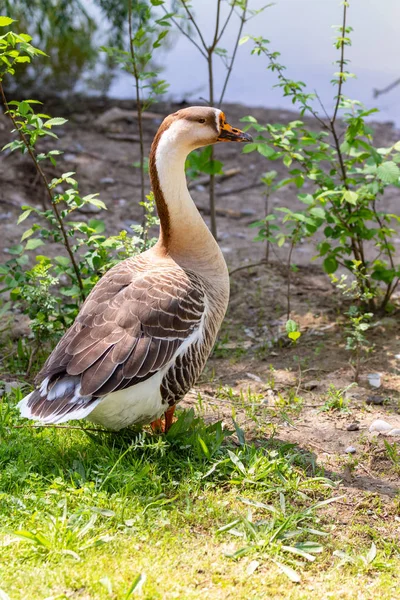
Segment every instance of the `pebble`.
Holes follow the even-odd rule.
[[[247,371],[246,376],[249,378],[257,382],[262,383],[262,380],[258,375],[248,372]]]
[[[111,177],[105,177],[101,179],[100,180],[100,184],[102,184],[106,185],[110,184],[110,185],[115,183],[115,179]]]
[[[400,429],[398,428],[393,428],[386,434],[389,436],[394,436],[392,437],[399,436],[400,436]]]
[[[345,449],[345,453],[352,454],[356,453],[357,451],[355,447],[351,446],[350,446]]]
[[[372,395],[367,397],[366,402],[367,405],[383,405],[384,401],[384,397],[376,395]]]
[[[241,217],[242,216],[255,216],[257,213],[258,212],[254,209],[247,207],[249,208],[244,208],[240,210]]]
[[[347,431],[358,431],[360,428],[359,424],[355,422],[350,424],[347,427]]]
[[[380,419],[376,419],[378,420],[373,421],[368,430],[372,433],[373,432],[382,433],[387,432],[393,429],[392,425],[385,421]]]
[[[17,381],[7,381],[9,382],[4,382],[4,388],[3,388],[5,393],[8,394],[14,389],[18,389],[18,388],[22,387],[23,384]]]
[[[400,360],[400,354],[396,354],[395,357],[395,359]]]
[[[381,386],[381,377],[380,373],[371,373],[367,375],[368,382],[371,387],[378,388]]]
[[[76,162],[77,158],[76,154],[70,153],[65,153],[63,156],[63,160],[67,162]]]
[[[100,212],[103,209],[99,207],[89,203],[86,203],[79,207],[78,210],[80,213],[87,214],[92,214]]]

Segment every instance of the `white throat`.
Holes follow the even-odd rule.
[[[165,201],[168,209],[170,225],[170,234],[169,251],[172,256],[178,256],[185,262],[185,255],[190,260],[196,259],[196,262],[208,263],[217,257],[223,260],[222,255],[217,244],[203,220],[190,195],[187,185],[185,171],[185,160],[191,149],[177,142],[178,124],[173,123],[161,136],[157,146],[155,160],[159,183]]]

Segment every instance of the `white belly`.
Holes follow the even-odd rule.
[[[161,382],[166,370],[165,368],[145,381],[132,386],[128,388],[111,393],[104,397],[94,409],[86,418],[88,420],[110,429],[118,430],[134,424],[147,424],[159,418],[164,414],[168,407],[162,400],[160,389]]]

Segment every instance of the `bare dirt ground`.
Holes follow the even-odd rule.
[[[397,312],[376,322],[367,335],[375,350],[365,357],[359,384],[343,392],[349,402],[348,411],[321,411],[331,384],[342,391],[352,383],[354,375],[341,323],[346,306],[318,265],[309,263],[314,251],[312,242],[304,241],[292,259],[300,267],[292,277],[292,317],[300,323],[302,336],[296,346],[288,344],[285,332],[287,280],[284,265],[288,249],[284,247],[272,254],[273,264],[239,271],[232,275],[232,296],[227,318],[220,335],[220,341],[201,381],[184,403],[202,409],[208,418],[221,417],[230,420],[233,408],[248,437],[256,434],[274,435],[278,441],[294,443],[334,479],[344,493],[342,523],[374,517],[379,506],[379,515],[387,524],[387,535],[400,535],[399,461],[397,467],[389,458],[383,442],[385,436],[369,433],[369,427],[378,417],[400,429],[400,359],[400,322]],[[132,108],[124,102],[76,101],[61,109],[50,108],[52,116],[64,115],[70,119],[59,134],[58,148],[64,151],[56,172],[75,171],[83,194],[99,191],[109,210],[97,216],[106,222],[107,234],[114,234],[140,221],[139,192],[139,171],[131,166],[139,157],[136,121],[123,119],[102,128],[100,116],[113,106]],[[273,168],[283,174],[283,168],[255,153],[243,155],[235,144],[223,144],[216,149],[216,157],[223,161],[225,169],[240,168],[239,174],[217,184],[217,196],[219,240],[230,268],[259,261],[264,255],[264,246],[253,242],[254,232],[248,225],[264,215],[263,188],[257,186],[262,173]],[[44,193],[28,158],[3,153],[0,158],[0,262],[8,258],[7,248],[17,243],[26,223],[18,228],[15,224],[22,204],[41,204]],[[295,113],[231,106],[224,107],[228,120],[236,126],[243,115],[252,114],[263,123],[296,119]],[[163,117],[178,107],[161,104],[154,109],[159,115],[145,120],[146,151]],[[400,137],[389,123],[374,126],[379,145],[388,146]],[[285,189],[272,196],[273,205],[297,207],[295,190]],[[191,193],[207,221],[208,189],[203,185],[195,185]],[[0,115],[0,144],[10,141],[7,118]],[[382,384],[378,390],[371,389],[366,374],[380,372]],[[385,208],[396,213],[397,195],[384,198]],[[54,140],[43,142],[42,148],[54,147]],[[387,442],[399,444],[400,437],[388,437]],[[356,451],[352,454],[345,452],[350,445]],[[400,235],[394,242],[400,250]],[[353,431],[347,430],[350,424],[356,424]],[[199,390],[202,394],[201,406],[198,400]]]

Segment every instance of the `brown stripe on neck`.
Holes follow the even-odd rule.
[[[149,157],[149,171],[152,189],[154,196],[160,221],[161,234],[160,237],[161,242],[166,249],[168,249],[171,235],[171,228],[170,217],[168,207],[162,190],[160,184],[156,163],[156,154],[159,142],[162,135],[170,126],[175,119],[176,113],[166,118],[159,127],[152,144]]]

